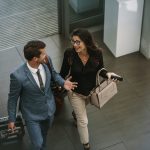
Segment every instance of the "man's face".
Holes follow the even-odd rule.
[[[40,55],[40,56],[37,61],[39,62],[37,63],[41,63],[39,64],[44,63],[46,55],[46,51],[44,47],[43,49],[40,49],[41,54]]]

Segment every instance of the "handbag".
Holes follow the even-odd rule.
[[[115,82],[111,80],[105,79],[101,81],[100,82],[100,78],[103,78],[99,76],[101,75],[99,75],[102,69],[98,71],[96,77],[96,86],[90,93],[90,103],[100,109],[101,108],[116,94],[117,94],[117,87],[116,82]]]

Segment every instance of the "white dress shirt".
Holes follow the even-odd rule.
[[[40,72],[44,86],[45,86],[46,79],[46,75],[43,65],[40,64],[38,68],[38,69],[34,69],[36,68],[32,68],[29,64],[27,61],[27,66],[31,72],[31,73],[33,76],[38,86],[40,87],[40,84],[38,79],[37,72],[39,68]]]

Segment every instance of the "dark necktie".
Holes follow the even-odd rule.
[[[37,72],[36,71],[40,85],[40,88],[43,92],[44,90],[44,86],[40,72],[39,68]]]

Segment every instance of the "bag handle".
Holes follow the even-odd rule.
[[[99,85],[99,87],[101,83],[100,79],[104,79],[100,76],[100,74],[102,70],[106,70],[107,69],[103,68],[99,70],[98,71],[96,75],[96,86]]]
[[[91,91],[89,95],[89,97],[93,94],[91,93],[95,93],[94,92],[97,87],[99,87],[99,91],[101,91],[101,86],[100,77],[101,79],[103,78],[99,76],[101,75],[99,75],[102,70],[106,70],[107,69],[103,68],[99,70],[98,71],[96,75],[96,85]],[[102,81],[103,81],[103,80],[102,79]]]
[[[52,75],[51,65],[49,61],[49,58],[47,54],[45,58],[45,63],[47,66],[51,74]],[[52,80],[53,80],[53,76],[52,76]]]
[[[99,69],[96,75],[96,85],[91,91],[89,95],[89,97],[93,94],[96,88],[99,87],[99,91],[101,91],[101,85],[104,80],[100,80],[100,79],[104,79],[98,74],[100,74],[102,70],[107,70],[104,68],[100,69]],[[107,84],[109,84],[108,80],[107,79]]]

